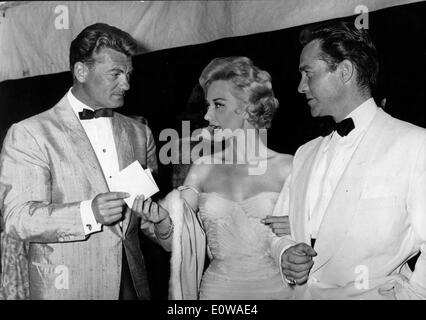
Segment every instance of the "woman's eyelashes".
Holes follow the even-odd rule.
[[[217,109],[221,108],[225,106],[224,104],[219,102],[215,102],[215,104],[214,104],[216,109]]]
[[[225,104],[222,98],[215,98],[217,99],[213,99],[212,101],[214,105],[215,109],[219,109],[224,107],[225,105]]]
[[[205,105],[206,113],[210,107],[211,106],[212,106],[216,109],[219,109],[225,107],[225,104],[220,102],[215,101],[211,104],[207,102],[206,101]]]

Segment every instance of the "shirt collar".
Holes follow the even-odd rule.
[[[355,130],[359,132],[367,128],[370,123],[373,119],[376,113],[378,108],[373,98],[369,98],[369,99],[365,101],[350,113],[346,118],[352,118],[354,122],[355,127],[354,132]]]
[[[88,106],[76,98],[71,91],[72,87],[68,90],[67,97],[72,108],[77,117],[78,117],[78,113],[82,111],[84,109],[88,109],[93,111],[94,109]]]

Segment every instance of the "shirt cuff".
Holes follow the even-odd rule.
[[[82,201],[80,205],[80,210],[83,227],[86,236],[91,234],[95,232],[98,232],[102,230],[102,224],[98,223],[96,220],[91,207],[92,201],[93,200],[85,200],[87,201]]]

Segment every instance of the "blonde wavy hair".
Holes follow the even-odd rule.
[[[207,65],[200,75],[199,82],[206,96],[208,88],[212,82],[219,80],[230,81],[233,83],[235,91],[235,97],[241,101],[240,112],[246,111],[248,116],[248,121],[256,128],[269,128],[274,115],[279,106],[279,103],[275,96],[272,88],[271,77],[269,73],[254,66],[252,61],[246,57],[226,57],[224,58],[215,58]]]

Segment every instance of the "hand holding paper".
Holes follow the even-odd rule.
[[[159,189],[155,182],[149,169],[144,170],[138,161],[135,161],[127,167],[111,178],[111,191],[115,191],[126,192],[130,194],[129,198],[124,199],[127,205],[131,208],[133,204],[135,197],[141,194],[147,199],[159,191]]]

